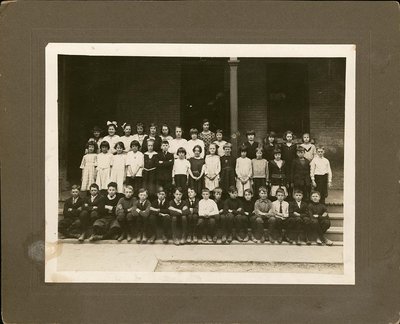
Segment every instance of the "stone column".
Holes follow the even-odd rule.
[[[232,155],[237,158],[238,142],[238,92],[237,73],[237,69],[239,61],[236,57],[231,57],[228,61],[230,68],[230,120],[232,151]]]

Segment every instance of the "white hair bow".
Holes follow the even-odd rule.
[[[107,121],[107,126],[114,125],[116,128],[117,126],[117,122],[115,121]]]
[[[126,122],[122,124],[121,127],[123,130],[127,124]]]

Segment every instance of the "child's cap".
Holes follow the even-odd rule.
[[[251,135],[255,135],[255,130],[250,130],[246,131],[246,136]]]

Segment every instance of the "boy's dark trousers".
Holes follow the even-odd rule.
[[[86,210],[84,210],[79,214],[79,218],[81,227],[81,232],[82,234],[88,231],[88,230],[93,224],[96,220],[101,218],[101,216],[99,212],[95,210],[90,211]]]
[[[75,210],[65,212],[64,214],[64,218],[58,222],[58,232],[64,235],[64,236],[68,236],[71,232],[72,231],[77,230],[81,227],[79,218],[79,214],[80,214],[78,210],[74,209]]]
[[[216,229],[216,235],[219,230],[221,231],[221,235],[225,235],[226,233],[225,215],[219,213],[219,214],[215,216],[216,225],[215,231]]]
[[[187,217],[186,213],[181,214],[175,211],[171,210],[170,213],[172,221],[172,231],[173,239],[176,239],[178,235],[178,219],[180,219],[182,224],[182,238],[186,238],[187,236]]]
[[[320,203],[325,204],[325,198],[328,197],[328,174],[324,174],[326,175],[315,175],[315,179],[316,185],[315,190],[320,192],[321,196]]]
[[[309,232],[312,232],[316,234],[321,239],[323,239],[324,235],[331,225],[330,221],[329,216],[323,217],[319,216],[321,217],[312,217],[310,218],[309,227]]]
[[[107,215],[107,216],[96,220],[93,224],[93,233],[96,235],[102,235],[104,240],[105,239],[116,239],[116,236],[120,234],[121,228],[119,222],[111,215]]]
[[[264,225],[268,225],[268,220],[267,216],[262,216],[252,215],[250,219],[252,230],[253,235],[257,238],[255,239],[260,239],[263,235],[264,237]]]
[[[128,234],[132,236],[133,236],[134,232],[134,221],[135,219],[132,213],[133,212],[128,212],[121,209],[122,210],[118,210],[116,218],[120,225],[122,234]]]
[[[222,218],[222,222],[224,226],[225,224],[225,231],[226,235],[233,235],[233,231],[234,223],[235,216],[234,213],[229,213],[229,212],[224,215],[223,214],[224,218],[223,220]]]
[[[197,213],[193,212],[194,213],[189,212],[188,215],[188,232],[189,236],[196,236],[198,235],[197,231],[198,217],[199,217]]]
[[[167,237],[169,236],[169,232],[171,227],[171,217],[169,214],[165,216],[160,216],[158,212],[151,211],[153,212],[150,213],[154,213],[155,216],[161,218],[163,234],[166,238]]]
[[[205,217],[201,217],[201,215],[198,219],[197,223],[198,233],[202,235],[206,235],[215,236],[215,225],[216,223],[215,216],[211,216],[207,218]]]
[[[288,219],[282,219],[278,217],[274,216],[270,216],[268,220],[268,224],[269,232],[273,237],[274,239],[278,234],[278,238],[281,239],[282,239],[282,231],[283,229],[287,229],[288,223]]]
[[[235,221],[236,233],[239,237],[240,234],[244,234],[246,235],[247,233],[248,219],[246,215],[240,213],[235,216]]]
[[[137,228],[138,234],[143,234],[144,237],[147,237],[148,234],[152,235],[154,234],[155,235],[156,222],[156,218],[155,214],[151,215],[151,213],[147,215],[143,215],[139,214],[136,210],[133,210],[132,213],[134,219],[136,219]]]
[[[292,234],[296,236],[297,239],[302,230],[303,226],[303,221],[301,217],[299,216],[290,216],[284,221],[284,223],[286,222],[285,226],[287,231],[287,233],[290,237]]]

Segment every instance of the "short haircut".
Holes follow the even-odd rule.
[[[325,147],[322,145],[317,145],[316,150],[320,149],[321,150],[325,150]]]
[[[223,130],[219,129],[218,128],[215,132],[216,134],[219,133],[223,135]]]
[[[252,190],[248,188],[249,189],[245,189],[244,192],[245,193],[251,193],[249,194],[253,195],[253,191]]]
[[[276,195],[279,193],[283,193],[281,194],[285,195],[285,191],[283,189],[279,188],[276,190]]]
[[[299,189],[295,189],[293,192],[293,194],[302,194],[303,196],[303,191]]]
[[[161,125],[161,131],[163,127],[166,127],[168,130],[168,135],[170,132],[170,126],[169,128],[168,124],[165,123]]]
[[[107,186],[107,188],[113,187],[113,188],[117,189],[117,183],[115,182],[110,182]]]
[[[294,137],[294,133],[290,130],[287,130],[283,135],[283,139],[286,140],[287,139],[287,135],[290,134]]]
[[[214,188],[213,192],[216,193],[214,192],[218,192],[222,193],[223,191],[221,187],[216,187],[217,188]]]
[[[127,185],[126,187],[125,185],[125,190],[128,189],[132,190],[133,191],[134,190],[132,186],[131,185]]]
[[[146,188],[140,188],[138,192],[138,194],[142,193],[146,193],[147,195],[148,191]]]
[[[238,191],[236,187],[234,186],[230,186],[228,189],[228,193],[233,193]]]
[[[90,185],[90,189],[94,188],[98,190],[99,190],[99,186],[95,183],[93,183]]]
[[[259,194],[262,190],[263,191],[268,192],[267,188],[264,186],[260,186],[258,189]]]
[[[165,189],[161,186],[160,185],[157,189],[157,193],[163,193],[161,192],[165,193]]]
[[[202,191],[202,193],[206,192],[210,193],[210,190],[207,188],[203,188]]]
[[[177,153],[177,154],[182,153],[184,153],[186,156],[186,152],[185,148],[182,147],[178,148]]]
[[[119,146],[124,150],[125,150],[125,146],[123,142],[120,141],[118,142],[114,145],[114,149],[118,148],[116,147]]]
[[[157,128],[157,124],[155,123],[150,123],[149,128],[153,127]]]
[[[180,187],[175,187],[173,191],[173,195],[174,194],[178,191],[179,193],[183,194],[183,189]]]
[[[169,145],[169,142],[166,140],[164,140],[163,139],[162,144],[165,144]]]
[[[80,186],[76,184],[75,184],[71,186],[71,191],[74,190],[80,190]]]
[[[87,141],[86,148],[87,150],[89,147],[90,146],[94,146],[94,150],[97,151],[98,147],[97,143],[94,141],[89,141],[88,143]]]
[[[198,130],[195,128],[191,128],[190,131],[190,135],[194,134],[198,134]]]
[[[136,124],[136,128],[140,127],[144,128],[144,124],[141,122],[137,122]]]
[[[317,194],[320,198],[321,196],[321,195],[319,191],[313,190],[312,192],[311,190],[311,195],[310,196],[312,196],[313,194]]]
[[[110,145],[108,141],[102,141],[100,145],[100,149],[103,147],[107,147],[105,148],[110,149]]]
[[[223,145],[224,150],[226,148],[232,148],[232,144],[227,142],[227,143]]]
[[[203,119],[202,121],[202,125],[204,125],[206,123],[210,123],[208,119]]]
[[[192,151],[193,151],[194,153],[195,149],[199,149],[200,153],[202,153],[202,147],[200,145],[196,145],[194,146]]]
[[[250,130],[246,131],[246,136],[251,135],[255,135],[255,130]]]
[[[219,146],[218,145],[214,143],[210,143],[209,145],[209,149],[211,146],[215,146],[216,150],[217,150]]]
[[[131,148],[135,146],[136,146],[139,150],[141,146],[139,142],[140,141],[134,140],[132,142],[131,140],[130,146]]]
[[[183,130],[182,126],[178,125],[176,126],[175,127],[175,132],[178,128],[182,130],[182,132],[183,134]]]
[[[245,152],[247,153],[248,150],[246,146],[241,146],[240,149],[240,153]]]

